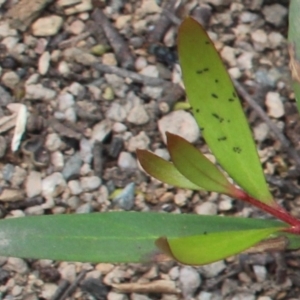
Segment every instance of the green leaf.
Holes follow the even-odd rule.
[[[190,181],[181,174],[175,167],[173,163],[169,162],[154,154],[146,150],[137,149],[137,156],[140,163],[143,168],[148,174],[161,181],[174,186],[187,189],[196,190],[202,189]]]
[[[155,240],[162,236],[167,236],[171,238],[193,235],[199,235],[205,231],[209,233],[223,231],[234,231],[252,229],[259,229],[271,227],[283,227],[283,223],[275,221],[230,217],[204,216],[179,214],[120,212],[99,213],[71,215],[60,215],[38,216],[0,220],[0,255],[40,259],[48,259],[70,261],[93,262],[134,262],[149,261],[157,251]]]
[[[208,191],[212,191],[227,194],[235,197],[236,188],[230,183],[218,168],[197,149],[191,144],[180,136],[172,134],[168,132],[166,133],[167,139],[167,146],[173,162],[175,166],[178,170],[184,176],[195,184],[199,186]]]
[[[289,8],[289,25],[288,36],[289,44],[288,46],[290,58],[290,63],[289,65],[291,70],[293,82],[292,83],[295,94],[298,110],[300,113],[300,35],[299,31],[300,25],[299,11],[300,11],[300,0],[291,0]]]
[[[180,26],[178,44],[179,57],[183,75],[183,79],[189,101],[192,107],[193,113],[197,122],[202,130],[202,134],[218,161],[224,169],[241,187],[253,197],[269,205],[274,204],[274,201],[268,189],[253,139],[246,119],[231,80],[212,42],[201,25],[191,18],[187,18]]]
[[[156,243],[167,255],[171,255],[171,257],[182,263],[192,265],[201,265],[211,263],[239,253],[253,246],[264,239],[268,237],[272,234],[279,231],[279,228],[268,228],[264,229],[245,230],[237,231],[233,231],[213,233],[209,234],[205,233],[201,235],[176,238],[159,238]]]

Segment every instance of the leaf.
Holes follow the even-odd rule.
[[[289,65],[293,81],[292,83],[295,94],[298,110],[300,113],[300,35],[299,31],[300,21],[299,16],[300,4],[300,0],[291,0],[289,8],[289,24],[288,37],[289,43],[288,48],[290,57],[290,61]]]
[[[170,185],[182,188],[196,190],[202,189],[190,181],[181,174],[175,167],[173,163],[169,162],[154,154],[146,150],[138,149],[137,154],[138,159],[144,170],[150,175],[157,179]]]
[[[170,238],[198,235],[205,231],[209,233],[221,231],[230,231],[267,228],[271,227],[283,227],[282,223],[276,221],[230,217],[204,216],[179,214],[124,212],[106,212],[89,214],[37,216],[0,220],[0,255],[40,259],[48,259],[68,261],[95,262],[134,262],[149,261],[157,251],[155,240],[164,235]]]
[[[184,176],[195,184],[202,187],[204,190],[217,192],[226,194],[230,195],[234,198],[236,189],[226,178],[216,166],[210,161],[197,149],[191,144],[180,136],[172,134],[168,132],[166,133],[167,139],[167,146],[173,162],[175,166],[178,170]]]
[[[197,122],[202,130],[202,134],[210,148],[225,171],[247,192],[253,197],[269,205],[273,205],[275,203],[268,189],[261,166],[254,142],[246,119],[231,80],[212,42],[201,25],[191,18],[187,18],[180,26],[178,44],[179,57],[183,75],[183,79],[189,101],[192,107],[193,113]]]
[[[276,232],[280,230],[280,228],[267,228],[265,229],[259,229],[210,233],[204,233],[201,235],[176,238],[161,238],[156,241],[157,246],[168,255],[182,263],[190,265],[201,265],[211,263],[239,253],[247,249]]]

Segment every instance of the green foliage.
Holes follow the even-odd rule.
[[[68,215],[55,215],[26,217],[1,220],[0,225],[1,230],[0,255],[30,258],[49,259],[71,261],[94,262],[138,262],[149,261],[158,252],[154,241],[163,235],[172,238],[185,237],[191,235],[198,235],[204,232],[234,231],[258,229],[265,229],[271,227],[281,228],[283,223],[274,221],[237,218],[221,218],[214,216],[205,216],[181,214],[122,212],[109,212],[103,213]]]
[[[184,82],[189,102],[192,108],[194,116],[199,125],[202,130],[202,134],[210,148],[223,168],[245,191],[255,198],[267,204],[272,205],[274,201],[268,189],[255,146],[249,127],[231,80],[223,64],[221,59],[212,42],[203,28],[193,18],[188,18],[184,20],[179,29],[178,46],[179,58],[182,70]]]
[[[296,100],[297,102],[298,110],[300,113],[300,34],[299,30],[300,26],[300,20],[299,16],[300,6],[300,0],[291,0],[289,10],[289,24],[288,39],[289,41],[288,48],[290,56],[290,67],[292,75],[292,82]]]

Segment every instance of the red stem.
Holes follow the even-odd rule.
[[[243,191],[238,189],[235,192],[236,199],[237,198],[246,202],[272,215],[278,219],[292,226],[291,228],[288,228],[284,231],[292,233],[299,234],[300,234],[300,220],[294,217],[290,214],[282,207],[276,203],[272,204],[272,206],[264,203],[252,197]]]

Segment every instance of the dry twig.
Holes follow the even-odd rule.
[[[104,13],[98,8],[96,8],[92,14],[92,17],[96,23],[102,27],[108,40],[110,44],[113,49],[117,59],[123,68],[128,69],[134,69],[134,64],[135,60],[127,44],[118,32],[112,25]]]

